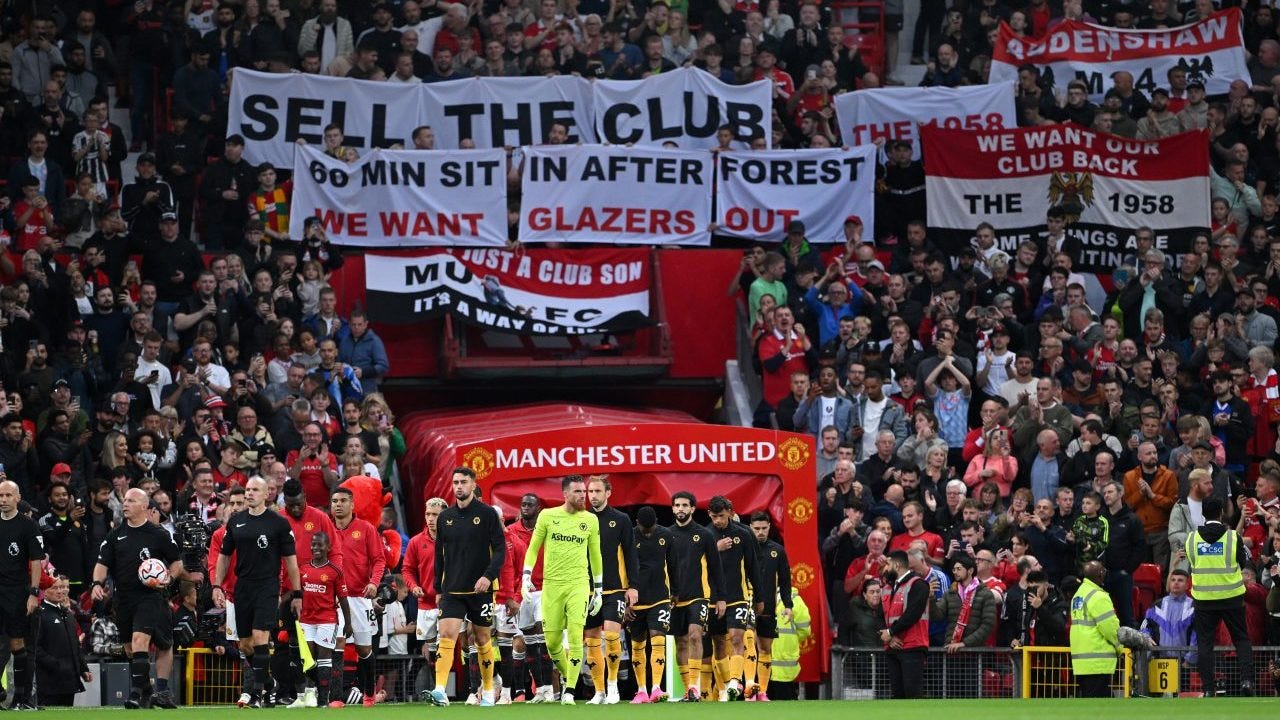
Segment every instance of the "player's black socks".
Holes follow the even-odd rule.
[[[270,657],[268,644],[254,646],[254,652],[251,661],[253,671],[255,690],[259,693],[266,688],[269,675],[268,670]]]
[[[510,638],[500,638],[498,640],[498,649],[500,656],[499,671],[502,681],[503,687],[510,689],[511,693],[515,691],[516,677],[511,642]],[[503,639],[507,640],[504,645]]]
[[[358,683],[365,696],[370,698],[374,697],[375,691],[375,664],[372,650],[369,655],[357,658],[357,673]]]
[[[526,652],[526,662],[530,664],[534,680],[538,687],[549,686],[551,682],[551,662],[544,642],[527,643]]]
[[[150,665],[148,652],[134,652],[131,658],[130,667],[131,686],[142,696],[151,695],[150,680]],[[20,653],[25,654],[25,650],[14,652],[15,668],[15,680],[20,692],[23,686],[17,674],[16,668],[21,667],[17,662]]]
[[[317,706],[324,707],[330,702],[330,684],[333,668],[331,659],[326,658],[316,660],[316,664],[312,671],[314,673],[317,690]]]
[[[30,655],[25,647],[12,651],[12,657],[14,665],[15,702],[29,702],[32,696],[33,675],[30,660]]]

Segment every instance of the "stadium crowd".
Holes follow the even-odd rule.
[[[151,519],[178,534],[181,516],[222,523],[251,476],[265,478],[271,503],[285,508],[289,480],[317,507],[349,476],[386,477],[405,445],[378,387],[390,361],[364,310],[341,317],[329,277],[344,261],[317,222],[290,229],[288,172],[243,161],[244,138],[226,132],[226,102],[236,67],[413,83],[479,76],[638,78],[692,64],[728,82],[774,81],[773,145],[779,149],[839,145],[832,96],[895,83],[902,2],[885,3],[886,56],[868,59],[848,47],[829,7],[811,2],[504,1],[499,2],[274,0],[8,3],[0,20],[0,155],[9,169],[0,207],[1,464],[44,534],[54,606],[65,584],[91,655],[125,655],[105,605],[87,600],[96,547],[122,521],[127,490],[145,490]],[[1080,248],[1062,212],[1049,212],[1047,236],[1001,251],[991,226],[978,226],[972,247],[939,247],[928,237],[923,166],[908,143],[890,141],[878,184],[875,228],[849,217],[843,238],[806,238],[803,220],[793,223],[781,248],[750,248],[735,287],[746,299],[763,394],[757,424],[812,433],[820,444],[816,499],[830,604],[842,643],[880,647],[886,554],[904,549],[935,597],[932,645],[999,646],[1063,643],[1069,579],[1097,560],[1121,621],[1165,645],[1189,645],[1182,543],[1203,521],[1203,500],[1219,497],[1250,553],[1243,608],[1255,643],[1278,643],[1280,534],[1280,383],[1275,355],[1280,311],[1280,205],[1277,201],[1280,34],[1270,6],[1246,2],[1245,33],[1252,77],[1215,99],[1178,69],[1147,94],[1121,73],[1101,106],[1089,103],[1084,86],[1046,87],[1032,65],[1019,70],[1018,121],[1024,125],[1071,121],[1136,138],[1208,127],[1214,164],[1212,229],[1176,258],[1161,251],[1151,230],[1135,227],[1128,261],[1101,307],[1090,307],[1072,264]],[[1138,28],[1168,27],[1214,13],[1213,3],[1012,2],[924,0],[912,39],[911,62],[925,66],[924,86],[985,83],[998,22],[1034,38],[1065,17]],[[1139,614],[1132,590],[1148,564],[1167,595]],[[201,615],[211,602],[206,587],[179,586],[177,611]],[[339,126],[325,128],[325,151],[350,160]],[[415,618],[413,584],[400,577],[388,585]],[[128,131],[110,121],[111,98],[130,115]],[[414,148],[435,148],[431,128],[418,128]],[[409,624],[391,622],[391,648]]]

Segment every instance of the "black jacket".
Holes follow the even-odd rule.
[[[41,603],[33,623],[35,637],[34,654],[37,684],[42,694],[62,695],[82,692],[84,688],[81,677],[89,669],[83,658],[76,620],[67,610],[46,601]]]
[[[1219,426],[1215,419],[1217,400],[1213,399],[1209,400],[1201,411],[1201,415],[1209,420],[1211,431],[1225,441],[1225,452],[1228,464],[1246,464],[1250,461],[1246,449],[1248,441],[1253,437],[1255,428],[1254,414],[1248,403],[1238,396],[1233,395],[1228,402],[1229,416],[1226,426]]]
[[[1109,532],[1109,543],[1103,559],[1107,571],[1124,571],[1132,574],[1144,560],[1146,549],[1145,531],[1142,522],[1129,506],[1122,504],[1120,510],[1113,514],[1103,509],[1110,525]]]

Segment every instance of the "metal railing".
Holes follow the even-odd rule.
[[[189,648],[183,651],[183,705],[221,705],[234,704],[241,692],[243,677],[240,657],[215,654],[208,648]],[[434,685],[434,676],[430,674],[431,668],[419,655],[377,655],[375,661],[375,673],[383,678],[387,702],[415,701],[421,691]],[[335,695],[335,699],[345,699],[347,690],[354,683],[354,673],[349,667],[343,685],[344,690],[341,698]]]
[[[1017,650],[998,648],[975,648],[949,654],[940,648],[930,648],[924,669],[922,697],[935,699],[975,698],[1072,697],[1075,693],[1075,682],[1070,670],[1070,649],[1063,647],[1030,647]],[[884,649],[835,646],[832,650],[830,697],[837,699],[886,699],[890,697],[888,670]],[[1134,660],[1126,649],[1112,682],[1113,693],[1120,697],[1129,697]]]

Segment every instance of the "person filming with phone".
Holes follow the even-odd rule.
[[[289,453],[285,462],[289,478],[300,481],[309,504],[319,507],[327,507],[331,492],[337,487],[340,477],[337,471],[337,456],[330,452],[328,442],[319,424],[310,421],[302,428],[302,447]]]

